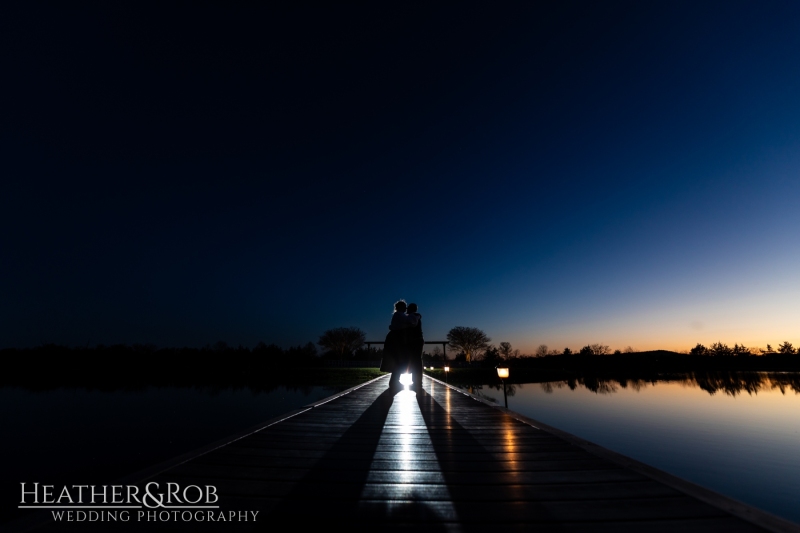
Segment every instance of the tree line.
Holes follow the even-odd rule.
[[[506,341],[500,342],[498,346],[491,344],[491,339],[483,330],[473,327],[456,326],[447,333],[448,347],[456,352],[454,360],[469,363],[488,360],[493,361],[537,357],[580,355],[587,356],[619,355],[638,353],[632,346],[612,351],[609,346],[601,343],[588,344],[574,353],[568,346],[562,350],[552,350],[545,344],[539,345],[533,354],[521,354],[519,350],[513,349],[510,343]],[[364,332],[356,327],[328,329],[319,337],[318,344],[327,350],[327,353],[343,358],[353,357],[355,353],[363,347],[366,337]],[[765,349],[747,347],[737,343],[732,347],[720,342],[714,343],[708,348],[699,343],[686,353],[690,355],[722,357],[779,354],[788,355],[800,353],[800,348],[795,349],[791,342],[785,341],[775,351],[769,343]],[[374,353],[379,354],[380,350],[375,349]]]
[[[777,351],[768,343],[766,349],[747,347],[743,345],[736,344],[732,347],[720,342],[714,343],[707,347],[699,343],[688,352],[692,355],[706,356],[727,357],[742,356],[780,354],[787,355],[800,354],[800,348],[795,349],[791,343],[786,341],[779,345]]]
[[[127,373],[160,373],[187,380],[215,374],[232,378],[247,374],[268,376],[277,369],[322,366],[327,359],[376,361],[382,359],[382,348],[364,346],[366,337],[363,331],[355,327],[328,329],[314,342],[287,348],[261,342],[252,348],[229,345],[222,341],[199,348],[159,348],[151,344],[70,347],[52,344],[22,349],[0,349],[0,357],[31,374],[66,375],[109,375]],[[489,336],[479,328],[458,326],[447,333],[448,351],[446,357],[439,346],[423,354],[425,365],[443,365],[446,361],[488,367],[504,364],[532,368],[569,370],[643,366],[675,369],[720,367],[746,369],[764,368],[792,370],[800,359],[791,358],[800,352],[788,340],[774,348],[769,344],[764,349],[735,344],[731,347],[721,342],[714,343],[707,347],[699,343],[693,348],[682,353],[666,351],[638,352],[629,346],[612,352],[608,345],[600,343],[589,344],[574,353],[570,348],[553,350],[543,343],[531,354],[523,354],[506,341],[493,345]]]

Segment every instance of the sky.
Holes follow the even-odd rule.
[[[616,348],[683,350],[715,342],[762,347],[800,340],[800,4],[789,2],[607,2],[316,3],[115,5],[18,2],[0,6],[0,67],[4,73],[0,133],[0,349],[52,343],[74,345],[153,343],[158,346],[201,346],[219,341],[253,347],[259,340],[287,347],[316,341],[327,328],[356,326],[371,340],[384,340],[395,300],[418,302],[426,340],[443,340],[452,326],[478,327],[492,339],[531,354],[541,343],[560,350],[598,342]]]

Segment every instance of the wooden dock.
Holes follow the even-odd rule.
[[[256,521],[224,523],[192,522],[105,524],[44,524],[44,530],[164,530],[218,531],[239,530],[272,531],[288,526],[303,532],[302,526],[329,528],[344,525],[367,531],[405,530],[432,531],[564,531],[800,531],[800,527],[564,433],[489,404],[425,375],[423,392],[389,391],[387,375],[318,404],[302,409],[230,441],[157,468],[139,481],[216,487],[221,511],[258,511]]]

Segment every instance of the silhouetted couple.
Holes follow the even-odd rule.
[[[424,343],[421,321],[421,316],[415,303],[407,304],[404,300],[400,300],[394,304],[394,312],[384,344],[384,354],[380,370],[392,373],[389,387],[400,388],[400,375],[407,373],[411,373],[413,382],[411,388],[415,390],[422,390],[422,354]]]

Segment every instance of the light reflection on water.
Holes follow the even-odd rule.
[[[800,522],[800,389],[800,374],[745,373],[705,375],[670,381],[621,381],[558,382],[514,385],[508,400],[510,409],[691,481],[796,522]],[[486,385],[472,387],[473,393],[490,398],[502,406],[503,396],[501,387]]]

